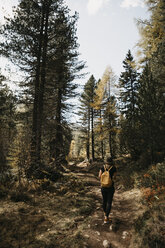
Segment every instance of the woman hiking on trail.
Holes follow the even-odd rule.
[[[104,224],[109,223],[110,219],[109,220],[109,216],[111,209],[113,197],[115,191],[114,184],[114,180],[116,176],[116,168],[113,164],[113,161],[111,157],[108,157],[106,160],[105,165],[100,169],[99,173],[99,177],[101,181],[101,191],[103,199],[103,203],[104,219]]]

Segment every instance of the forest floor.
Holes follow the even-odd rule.
[[[120,179],[120,175],[122,167],[117,168],[118,173],[111,215],[110,216],[112,220],[109,224],[103,224],[102,200],[98,175],[101,164],[97,163],[87,167],[85,162],[75,165],[71,165],[66,171],[60,181],[55,183],[47,181],[37,185],[37,189],[30,190],[26,192],[22,191],[16,197],[14,191],[11,190],[7,197],[0,199],[0,248],[89,248],[100,248],[104,247],[119,248],[135,248],[134,237],[134,223],[138,216],[142,215],[144,211],[144,207],[141,203],[141,193],[139,189],[133,188],[129,190],[124,189]]]

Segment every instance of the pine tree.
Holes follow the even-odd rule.
[[[55,33],[54,36],[54,46],[50,50],[51,55],[48,62],[48,66],[50,73],[48,74],[50,82],[46,92],[47,105],[45,109],[45,114],[47,119],[51,119],[51,123],[55,122],[54,123],[54,136],[51,137],[50,144],[50,150],[51,156],[57,160],[66,156],[64,152],[63,145],[65,144],[64,140],[66,139],[65,133],[65,127],[67,112],[70,107],[71,110],[72,105],[67,103],[68,99],[75,96],[75,90],[78,86],[76,84],[71,82],[77,77],[79,71],[84,67],[84,63],[78,61],[78,47],[76,35],[76,23],[78,18],[77,13],[72,17],[69,16],[68,9],[66,8],[58,11],[54,28]]]
[[[109,153],[112,158],[114,158],[117,152],[116,153],[117,147],[116,143],[117,125],[117,104],[115,96],[111,96],[108,100],[107,102],[105,111],[104,116],[104,131],[106,135],[107,133],[108,139],[109,149]]]
[[[136,156],[138,152],[135,147],[136,141],[136,130],[137,110],[137,101],[138,81],[138,74],[135,67],[135,62],[132,55],[131,56],[131,51],[129,50],[124,61],[123,62],[123,66],[125,70],[125,71],[121,73],[119,80],[119,84],[121,88],[120,95],[120,100],[121,112],[124,116],[125,120],[125,127],[123,131],[123,134],[125,138],[125,143],[128,150],[134,156]]]
[[[147,0],[147,4],[149,12],[150,12],[150,16],[149,20],[138,20],[137,22],[138,26],[141,36],[141,38],[138,44],[139,46],[139,53],[143,54],[142,55],[141,62],[146,61],[150,61],[150,66],[152,70],[153,74],[153,76],[159,84],[160,91],[163,93],[164,92],[165,68],[165,62],[164,64],[165,58],[165,17],[164,19],[165,13],[165,1],[163,0],[154,1],[152,0]]]
[[[95,91],[96,81],[93,75],[92,75],[87,82],[84,87],[84,91],[81,96],[80,103],[81,101],[81,107],[82,111],[80,112],[82,116],[82,119],[85,125],[86,133],[86,148],[87,158],[90,159],[90,142],[91,144],[91,150],[92,160],[96,159],[95,158],[94,143],[94,110],[93,106]],[[90,140],[90,135],[91,137],[91,143]]]
[[[150,18],[147,20],[138,20],[138,26],[140,31],[141,39],[138,44],[140,51],[142,55],[141,63],[144,68],[140,81],[139,98],[138,102],[139,104],[141,118],[141,124],[143,123],[144,135],[140,129],[140,134],[145,136],[142,139],[149,152],[150,162],[155,161],[155,153],[160,153],[161,155],[164,146],[162,137],[163,137],[165,131],[164,126],[165,126],[164,111],[164,94],[165,86],[164,88],[165,72],[165,31],[165,1],[161,0],[156,1],[154,0],[147,0],[147,5],[150,12]],[[145,94],[146,101],[143,99]],[[148,140],[151,140],[149,145]],[[145,122],[147,126],[144,126]],[[160,146],[157,144],[160,143]]]
[[[76,77],[79,71],[83,68],[84,64],[78,61],[78,54],[77,50],[78,46],[77,42],[75,25],[77,20],[77,14],[71,17],[68,8],[64,5],[62,0],[49,0],[45,1],[33,0],[21,0],[17,8],[13,19],[8,19],[7,23],[3,28],[3,35],[6,39],[0,46],[4,55],[8,57],[26,73],[27,79],[24,84],[26,88],[26,94],[31,95],[31,99],[33,104],[32,127],[31,152],[31,171],[35,171],[41,164],[41,154],[43,135],[43,127],[47,121],[55,118],[55,137],[52,142],[55,144],[55,150],[53,155],[57,161],[62,150],[63,144],[62,128],[63,124],[63,114],[66,109],[66,104],[64,104],[68,97],[71,97],[76,87],[72,82]],[[46,106],[47,102],[49,107],[51,101],[51,110]],[[52,95],[51,100],[47,98]]]
[[[10,147],[13,141],[15,134],[15,113],[16,103],[16,99],[12,93],[4,82],[5,81],[5,77],[0,74],[0,173],[3,173],[8,167],[9,166],[8,159]]]
[[[150,65],[146,64],[139,81],[138,107],[139,111],[138,117],[139,123],[139,131],[141,142],[141,152],[144,156],[144,154],[148,154],[148,164],[152,164],[154,162],[160,161],[164,156],[164,149],[165,145],[164,136],[164,127],[165,113],[164,115],[165,103],[162,107],[163,96],[159,90],[158,85],[153,76],[151,70]]]
[[[98,112],[98,117],[97,132],[99,132],[99,138],[101,142],[101,150],[102,158],[104,158],[105,149],[106,137],[108,137],[109,154],[113,157],[114,156],[115,140],[114,138],[116,134],[116,116],[117,118],[116,111],[116,101],[114,96],[112,90],[115,86],[115,82],[116,78],[113,71],[111,67],[107,67],[104,73],[102,78],[98,83],[95,92],[95,98],[93,106]]]
[[[96,85],[94,100],[93,104],[93,108],[94,108],[96,113],[95,128],[95,135],[97,139],[99,144],[98,145],[98,154],[100,154],[101,158],[104,159],[105,154],[104,141],[103,124],[103,118],[104,108],[102,103],[103,103],[104,94],[105,94],[104,90],[105,86],[105,81],[99,79]]]

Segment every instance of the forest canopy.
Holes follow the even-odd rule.
[[[164,1],[147,1],[148,7],[151,14],[149,20],[138,20],[137,24],[141,34],[141,39],[138,44],[141,57],[138,65],[129,49],[123,62],[123,69],[118,80],[110,65],[106,68],[101,79],[95,79],[94,75],[90,76],[84,87],[80,96],[79,121],[79,125],[70,125],[66,114],[72,111],[73,106],[69,102],[76,94],[77,83],[75,79],[80,78],[85,64],[79,58],[76,28],[78,17],[77,13],[71,16],[69,9],[62,0],[54,1],[21,0],[18,6],[14,10],[14,17],[6,19],[6,23],[1,26],[1,40],[0,47],[1,55],[6,57],[19,67],[26,76],[24,80],[20,82],[19,87],[23,89],[21,94],[16,96],[5,87],[5,78],[1,74],[1,101],[9,105],[11,110],[1,107],[1,134],[4,129],[6,134],[1,141],[2,152],[1,159],[1,166],[18,163],[26,172],[27,176],[38,175],[39,171],[51,164],[60,172],[62,163],[67,163],[67,159],[83,157],[89,160],[102,159],[108,154],[114,158],[122,154],[130,154],[133,160],[143,160],[143,167],[163,160],[164,156],[164,71],[164,18]],[[23,106],[24,111],[18,111],[19,106]],[[5,116],[7,116],[8,124],[3,122]]]

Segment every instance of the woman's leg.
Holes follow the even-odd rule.
[[[105,188],[101,188],[101,190],[103,201],[103,210],[106,215],[107,201],[107,190]]]
[[[108,217],[110,213],[111,209],[112,203],[114,192],[115,191],[114,187],[112,188],[110,188],[107,193],[107,197],[106,208],[106,216]]]

